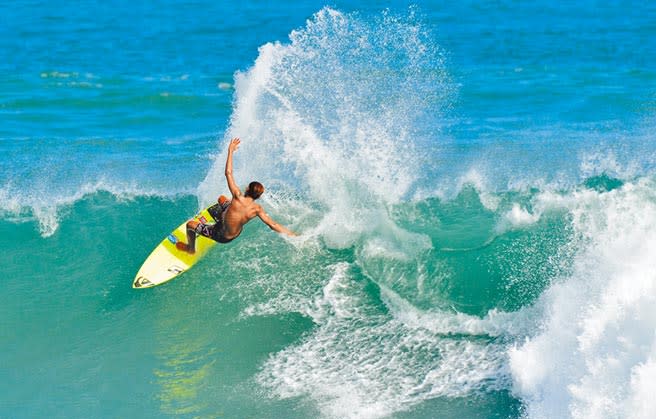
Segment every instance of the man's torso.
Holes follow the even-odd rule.
[[[250,220],[257,216],[260,206],[254,202],[252,198],[241,196],[241,197],[233,199],[226,211],[224,219],[226,229],[225,232],[225,238],[230,239],[234,238],[240,234],[243,227]]]

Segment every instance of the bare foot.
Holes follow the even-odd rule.
[[[191,250],[188,245],[182,242],[177,242],[176,245],[176,247],[178,250],[186,252],[190,254],[194,254],[195,252],[195,250]]]

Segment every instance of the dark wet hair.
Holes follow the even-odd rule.
[[[249,184],[247,189],[245,193],[245,196],[253,198],[255,200],[259,198],[265,190],[263,185],[256,181],[254,181]]]

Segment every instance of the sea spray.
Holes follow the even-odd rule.
[[[225,139],[236,136],[242,137],[242,146],[235,159],[235,172],[242,183],[257,178],[265,184],[282,185],[302,191],[304,200],[322,209],[323,219],[314,227],[332,246],[345,247],[353,244],[373,221],[385,216],[386,204],[397,201],[409,193],[436,149],[426,146],[428,139],[420,136],[427,123],[441,112],[452,89],[447,76],[441,51],[413,16],[401,18],[386,13],[371,22],[325,7],[308,21],[306,27],[292,32],[288,44],[272,43],[262,46],[254,66],[246,72],[236,74],[235,107]],[[222,175],[225,156],[222,152],[199,190],[203,201],[211,201],[222,188]]]

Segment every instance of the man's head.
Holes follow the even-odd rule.
[[[255,200],[259,198],[265,190],[263,185],[256,181],[254,181],[249,184],[247,190],[246,188],[245,196],[250,197]]]

